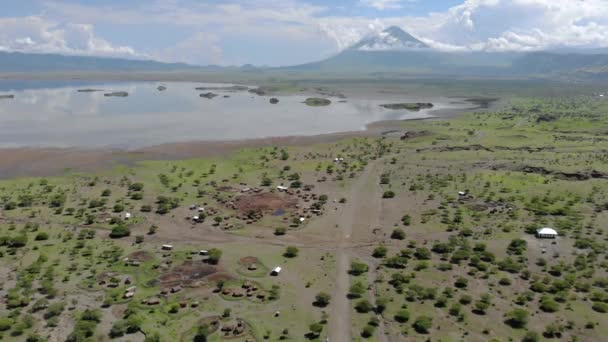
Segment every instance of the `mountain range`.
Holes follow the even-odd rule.
[[[485,52],[481,51],[461,52],[447,52],[435,49],[395,25],[382,31],[366,37],[338,54],[323,60],[306,64],[279,68],[257,67],[250,65],[239,67],[200,66],[181,63],[163,63],[158,61],[78,56],[67,56],[55,54],[37,54],[13,52],[0,52],[0,72],[56,72],[79,71],[179,71],[190,70],[251,72],[256,71],[276,71],[368,74],[373,73],[391,73],[439,76],[488,76],[556,77],[572,75],[608,79],[608,49],[592,49],[584,50],[574,49],[531,52]]]

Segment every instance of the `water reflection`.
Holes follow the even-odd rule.
[[[387,110],[378,106],[387,101],[348,99],[344,104],[333,98],[332,105],[325,107],[310,107],[303,104],[305,96],[279,96],[279,104],[269,104],[270,97],[253,95],[247,92],[212,91],[221,95],[211,100],[199,97],[196,87],[218,85],[195,83],[147,83],[80,84],[27,88],[20,83],[12,88],[5,83],[0,86],[0,94],[10,93],[15,95],[14,99],[0,100],[0,147],[29,146],[84,147],[137,147],[168,142],[200,140],[227,140],[297,135],[310,135],[364,129],[367,123],[376,121],[428,117],[429,111],[412,112]],[[127,98],[105,97],[104,92],[126,91],[130,94]],[[103,89],[103,92],[76,92],[83,88]],[[436,103],[435,109],[447,108],[446,104]],[[166,85],[167,89],[161,92],[156,88],[160,85]]]

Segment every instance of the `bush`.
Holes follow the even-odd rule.
[[[391,199],[395,197],[395,193],[392,191],[386,191],[385,193],[384,191],[382,198],[387,199]]]
[[[367,338],[372,337],[375,333],[375,327],[372,325],[368,325],[370,324],[366,325],[361,333],[361,336],[365,338]]]
[[[49,236],[48,233],[44,232],[40,232],[36,235],[35,240],[37,241],[41,241],[48,240]]]
[[[330,304],[331,296],[327,293],[323,292],[319,292],[315,297],[315,302],[312,304],[319,307],[325,307]]]
[[[363,299],[365,300],[360,300],[355,306],[356,311],[360,313],[367,313],[373,310],[374,308],[372,304],[367,300]]]
[[[111,232],[109,236],[114,239],[125,237],[130,235],[130,229],[127,227],[123,225],[119,225],[115,227],[114,227]]]
[[[379,246],[374,249],[372,256],[376,258],[384,258],[387,254],[387,248],[383,246]]]
[[[356,282],[351,285],[348,296],[350,298],[360,298],[366,291],[367,290],[363,283],[359,282]]]
[[[405,309],[398,310],[394,317],[395,320],[400,323],[404,323],[408,321],[410,317],[410,315],[409,311]]]
[[[369,267],[367,264],[359,262],[354,261],[351,263],[351,267],[349,273],[353,275],[358,276],[368,271]]]
[[[5,331],[9,330],[12,326],[13,325],[13,321],[10,319],[6,317],[2,317],[1,319],[0,317],[0,331]]]
[[[218,249],[214,248],[213,248],[208,251],[208,259],[207,259],[210,264],[218,264],[220,260],[222,255],[222,251]]]
[[[467,279],[463,277],[459,277],[455,282],[454,286],[461,289],[466,288],[468,285],[468,281]]]
[[[287,230],[285,230],[287,229],[283,227],[279,227],[275,229],[274,235],[279,236],[285,235]]]
[[[548,296],[542,296],[540,302],[540,308],[542,311],[551,313],[556,312],[559,310],[559,305],[555,300]]]
[[[286,249],[286,250],[283,255],[285,257],[289,258],[293,258],[298,256],[299,250],[297,247],[293,246],[288,246]]]
[[[310,325],[309,328],[310,331],[313,336],[319,336],[323,330],[323,325],[319,323],[314,323]]]
[[[592,309],[600,313],[604,313],[608,312],[608,304],[601,302],[597,302],[592,305]]]
[[[404,240],[406,236],[405,231],[404,231],[401,229],[394,229],[391,235],[391,239]]]
[[[432,317],[426,316],[419,316],[415,321],[413,324],[413,329],[414,327],[415,331],[421,334],[427,334],[432,327]]]
[[[506,319],[505,323],[514,328],[518,329],[523,328],[527,325],[529,313],[525,310],[521,309],[516,309],[506,314]]]
[[[521,341],[524,342],[536,342],[540,341],[540,337],[539,337],[538,333],[534,332],[527,332],[524,336]]]

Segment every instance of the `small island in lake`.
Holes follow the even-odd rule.
[[[218,96],[218,94],[213,93],[209,92],[209,93],[200,94],[199,96],[203,98],[212,99]]]
[[[99,89],[92,89],[86,88],[88,89],[78,89],[77,92],[85,93],[100,92],[104,90]]]
[[[397,103],[393,104],[387,104],[379,105],[382,107],[387,109],[396,110],[400,110],[405,109],[411,111],[418,111],[422,109],[429,109],[434,107],[435,106],[431,103]]]
[[[124,91],[120,91],[118,92],[107,93],[103,95],[105,96],[108,97],[128,97],[129,95],[129,93]]]
[[[309,98],[304,101],[304,102],[306,105],[316,107],[323,106],[327,106],[331,104],[331,102],[329,99],[321,98]]]

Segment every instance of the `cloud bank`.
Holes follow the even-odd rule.
[[[330,4],[319,5],[302,0],[261,0],[257,1],[231,0],[224,1],[158,0],[151,2],[127,2],[123,5],[86,5],[70,0],[45,1],[39,12],[25,17],[0,17],[0,50],[11,51],[40,52],[145,58],[201,64],[231,64],[246,63],[284,65],[320,59],[345,49],[367,35],[378,32],[392,25],[399,26],[434,48],[453,51],[528,51],[559,47],[608,47],[608,0],[465,0],[458,5],[422,15],[408,15],[408,7],[421,6],[423,2],[410,0],[359,0],[352,9],[335,8]],[[107,26],[150,30],[151,35],[162,35],[164,30],[179,32],[174,40],[161,46],[147,46],[140,41],[127,44],[117,44],[115,37],[101,29]]]

